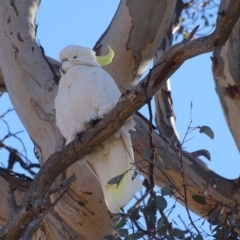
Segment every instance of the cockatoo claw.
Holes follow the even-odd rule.
[[[130,93],[130,90],[127,89],[125,92],[123,92],[120,98],[123,97],[129,93]]]
[[[67,141],[67,144],[74,140],[84,144],[86,139],[85,135],[89,132],[97,129],[98,122],[107,114],[114,109],[119,101],[121,93],[113,78],[101,67],[109,64],[112,60],[114,53],[110,48],[108,56],[96,56],[93,50],[81,46],[71,45],[62,50],[60,54],[61,70],[61,78],[55,101],[56,117],[56,124]],[[106,204],[110,212],[118,215],[120,208],[124,207],[135,195],[139,191],[142,189],[142,183],[136,167],[134,165],[134,157],[129,130],[134,130],[135,123],[131,116],[119,130],[94,149],[92,149],[78,162],[80,165],[85,164],[100,183],[97,190],[99,193],[100,185],[103,193]],[[81,180],[78,184],[82,185]]]
[[[78,132],[76,135],[76,137],[81,143],[82,141],[82,136],[84,132],[80,131],[82,132]]]
[[[95,127],[98,122],[101,121],[101,118],[97,118],[95,119],[91,119],[89,122],[89,124],[92,126],[90,127]]]

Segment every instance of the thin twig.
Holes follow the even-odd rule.
[[[151,104],[151,98],[148,97],[146,89],[147,89],[149,81],[151,77],[152,69],[151,69],[149,73],[147,81],[146,80],[146,85],[143,85],[144,92],[149,113],[149,129],[148,133],[149,139],[149,146],[152,152],[150,158],[152,160],[152,164],[150,161],[149,166],[148,174],[150,186],[150,192],[151,196],[153,194],[153,190],[155,186],[154,181],[154,168],[156,159],[155,158],[155,147],[153,142],[153,138],[152,133],[153,135],[153,130],[152,126],[153,116]]]
[[[190,214],[188,205],[187,190],[185,183],[185,180],[183,166],[183,158],[181,146],[180,145],[178,146],[179,148],[175,151],[178,158],[180,162],[181,174],[183,182],[184,196],[184,201],[186,208],[186,212],[187,210],[188,217],[192,225],[198,234],[201,235],[200,231],[198,229],[194,223],[192,219]]]
[[[8,113],[14,110],[13,108],[9,108],[6,112],[1,115],[0,114],[0,119],[5,117]]]
[[[142,197],[138,199],[135,203],[128,211],[123,217],[122,219],[127,219],[130,215],[132,213],[132,209],[136,208],[147,196],[149,193],[149,191],[147,191],[141,196]]]
[[[193,29],[187,38],[187,39],[182,40],[184,41],[188,41],[192,40],[192,39],[194,36],[199,27],[199,25],[197,25],[197,26],[193,28]]]
[[[38,190],[38,194],[42,197],[46,196],[49,189],[59,174],[68,168],[72,164],[85,156],[90,150],[98,145],[112,134],[123,125],[125,120],[129,118],[132,114],[134,112],[144,104],[144,95],[141,87],[138,85],[125,96],[121,98],[116,107],[109,113],[97,124],[95,128],[83,134],[81,144],[77,139],[65,146],[63,150],[52,154],[43,165],[23,199],[19,211],[15,212],[13,216],[14,218],[8,221],[1,230],[0,235],[2,239],[20,239],[24,231],[31,221],[38,213],[38,209],[34,208],[26,213],[24,210],[29,203],[36,201],[35,194],[36,189]],[[148,96],[153,96],[156,92],[169,77],[172,73],[176,71],[184,61],[197,55],[214,50],[222,46],[227,40],[235,24],[239,18],[240,10],[240,0],[230,0],[228,5],[224,11],[226,15],[222,16],[219,16],[217,20],[217,25],[213,33],[210,35],[200,39],[196,39],[188,42],[177,44],[166,51],[162,58],[166,62],[155,72],[154,77],[149,85],[148,92]],[[198,48],[204,44],[204,48]],[[17,227],[21,224],[21,228]],[[47,178],[42,177],[47,175]]]
[[[17,189],[21,190],[22,191],[26,191],[29,187],[32,181],[33,180],[29,177],[24,175],[25,174],[20,174],[12,171],[6,170],[8,169],[2,168],[0,166],[0,176],[2,177]]]
[[[51,187],[49,191],[49,195],[51,195],[56,192],[57,192],[61,189],[64,189],[70,184],[77,179],[74,173],[72,176],[64,180],[55,186]]]
[[[76,180],[76,179],[75,175],[73,175],[66,180],[69,180],[65,182],[64,185],[63,191],[61,193],[50,206],[45,206],[48,208],[43,210],[45,211],[41,214],[43,216],[39,216],[32,221],[29,225],[25,232],[23,237],[20,239],[25,240],[32,239],[33,236],[36,231],[47,216],[48,214],[59,201],[67,191],[69,188],[72,182]]]

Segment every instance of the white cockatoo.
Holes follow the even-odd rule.
[[[114,54],[109,46],[109,54],[104,57],[96,57],[95,52],[89,48],[73,45],[69,45],[60,52],[61,72],[61,77],[58,92],[55,100],[56,118],[56,122],[62,134],[67,140],[66,144],[75,139],[77,134],[86,131],[92,125],[99,120],[115,106],[121,94],[113,78],[104,70],[100,67],[110,63]],[[128,130],[134,130],[134,121],[130,118],[121,128],[90,153],[84,157],[84,163],[88,166],[99,181],[103,191],[106,204],[110,212],[115,213],[119,212],[120,208],[126,205],[134,196],[136,192],[141,190],[142,184],[139,176],[134,165],[134,158],[130,134]],[[114,181],[116,176],[120,176],[118,181]]]

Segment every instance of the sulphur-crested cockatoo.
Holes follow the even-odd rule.
[[[61,77],[58,92],[55,100],[56,118],[57,125],[63,135],[67,140],[66,144],[70,142],[76,138],[77,133],[86,131],[96,121],[100,119],[115,106],[121,94],[114,80],[101,66],[109,64],[114,54],[111,48],[109,48],[109,54],[104,57],[96,57],[94,51],[88,48],[74,45],[70,45],[60,52],[61,72]],[[129,130],[134,130],[134,121],[130,118],[120,129],[85,157],[84,161],[99,181],[101,185],[104,195],[106,204],[110,212],[115,213],[119,212],[120,208],[126,205],[134,196],[136,192],[141,190],[142,184],[139,176],[134,165],[134,158]],[[113,181],[114,177],[122,175],[121,181]]]

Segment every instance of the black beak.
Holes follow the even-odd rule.
[[[65,74],[66,72],[67,71],[63,70],[62,66],[64,62],[68,61],[68,59],[63,59],[61,63],[60,64],[60,70],[62,74]]]

